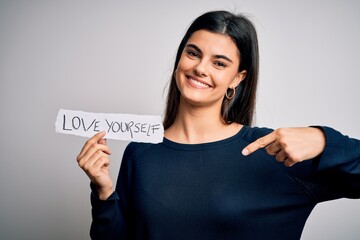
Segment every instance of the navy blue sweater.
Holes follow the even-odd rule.
[[[243,148],[258,138],[271,132],[271,129],[261,128],[252,128],[245,126],[235,136],[219,141],[200,144],[179,144],[166,139],[160,144],[130,143],[125,149],[115,192],[105,201],[99,200],[94,189],[91,196],[93,220],[90,233],[93,239],[179,239],[183,240],[200,239],[252,239],[284,239],[288,240],[299,239],[306,221],[314,206],[320,202],[344,197],[351,198],[360,198],[360,141],[343,135],[331,128],[323,127],[326,137],[326,148],[320,157],[300,163],[288,168],[261,149],[246,157],[241,154]]]

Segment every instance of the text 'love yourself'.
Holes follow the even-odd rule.
[[[106,131],[106,138],[111,139],[144,142],[150,142],[157,143],[162,141],[163,135],[163,127],[160,116],[139,115],[129,114],[118,114],[94,113],[61,109],[58,114],[56,122],[56,131],[60,133],[89,137],[100,131]]]

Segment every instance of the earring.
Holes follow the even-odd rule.
[[[228,88],[225,95],[228,100],[230,100],[234,97],[236,92],[235,88],[229,88]],[[229,89],[232,90],[232,93],[228,94],[229,90]]]

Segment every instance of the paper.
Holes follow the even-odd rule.
[[[163,141],[163,134],[164,130],[160,116],[125,114],[101,113],[97,113],[60,109],[57,116],[55,124],[56,132],[65,134],[69,134],[86,137],[90,137],[101,131],[106,131],[105,138],[118,140],[140,142],[158,143]]]

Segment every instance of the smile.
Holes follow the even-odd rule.
[[[195,87],[198,88],[210,88],[211,86],[205,83],[192,78],[192,77],[187,76],[188,79],[190,84]]]

